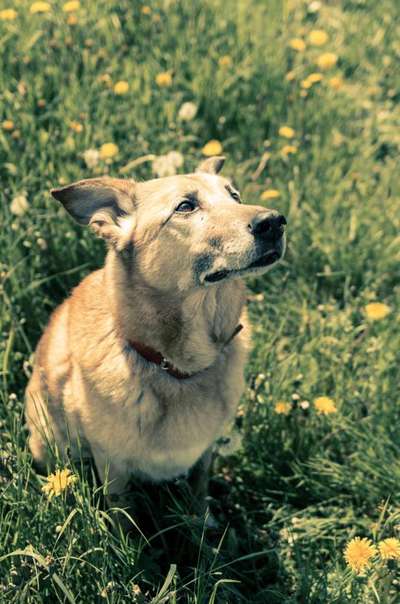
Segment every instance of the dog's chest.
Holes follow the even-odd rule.
[[[221,394],[222,389],[216,385],[212,388],[212,375],[208,380],[207,387],[203,384],[177,384],[176,389],[170,379],[158,384],[142,383],[136,386],[134,397],[115,415],[115,431],[118,435],[113,456],[126,465],[129,472],[157,481],[169,480],[187,472],[222,432],[227,422],[232,419],[241,393],[239,383],[234,390],[227,388],[226,394]]]

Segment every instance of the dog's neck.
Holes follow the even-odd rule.
[[[246,297],[244,284],[236,279],[222,284],[196,289],[184,295],[160,292],[151,288],[142,281],[138,275],[130,274],[119,256],[112,251],[108,254],[105,270],[105,276],[107,293],[113,297],[113,306],[117,309],[115,319],[121,337],[128,341],[139,342],[159,352],[174,366],[185,373],[195,373],[213,364],[224,346],[230,339],[239,323]]]

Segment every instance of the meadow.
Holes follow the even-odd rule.
[[[400,201],[398,158],[400,143],[400,26],[397,0],[288,1],[226,0],[191,2],[181,0],[36,2],[17,0],[0,6],[0,166],[1,184],[0,281],[1,292],[0,399],[0,601],[7,603],[79,603],[296,604],[395,604],[400,602],[400,411],[399,403],[400,325],[399,319]],[[160,551],[137,532],[129,540],[111,530],[92,468],[68,465],[78,480],[52,499],[43,489],[47,480],[32,469],[23,412],[24,389],[31,370],[34,347],[53,309],[87,273],[103,263],[104,244],[72,221],[49,195],[50,187],[101,174],[138,178],[192,170],[203,156],[222,153],[228,157],[224,173],[234,179],[245,201],[279,209],[288,219],[288,249],[284,262],[268,275],[249,282],[249,309],[253,327],[253,350],[246,370],[247,386],[232,434],[220,441],[211,484],[211,508],[220,528],[211,535],[181,507],[170,515],[191,537],[198,559],[191,572],[171,560],[168,568],[160,564]]]

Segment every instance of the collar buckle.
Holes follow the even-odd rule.
[[[163,357],[160,364],[160,368],[165,371],[169,371],[171,367],[170,368],[170,364],[165,357]]]

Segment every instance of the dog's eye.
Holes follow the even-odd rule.
[[[239,203],[241,203],[241,199],[239,193],[235,191],[229,187],[227,185],[226,189],[232,198]]]
[[[185,200],[178,205],[175,210],[176,212],[185,213],[191,212],[195,210],[196,206],[195,202],[191,200]]]

